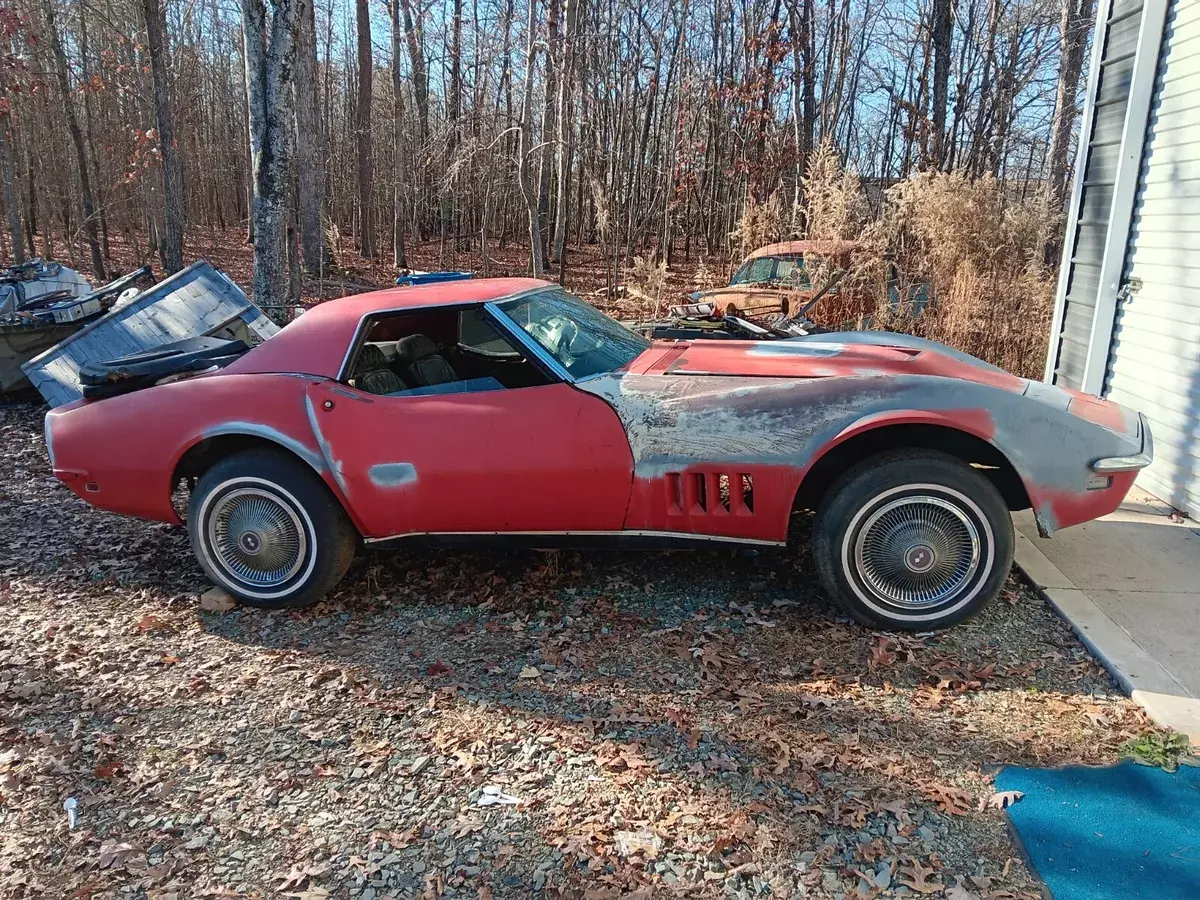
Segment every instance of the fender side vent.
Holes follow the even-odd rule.
[[[694,473],[693,476],[695,497],[693,509],[693,514],[704,514],[708,512],[708,506],[707,475],[704,473]]]
[[[707,516],[745,516],[754,514],[754,476],[749,473],[691,472],[670,472],[665,475],[665,498],[669,515]]]

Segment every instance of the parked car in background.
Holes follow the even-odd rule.
[[[693,293],[690,299],[695,303],[710,303],[721,315],[756,316],[773,313],[801,316],[805,307],[814,300],[836,291],[838,282],[848,269],[857,244],[846,241],[789,241],[764,246],[748,255],[731,277],[729,285]]]
[[[181,524],[172,493],[182,481],[191,489],[186,521],[195,556],[211,579],[248,605],[295,608],[319,601],[342,577],[360,544],[690,547],[784,545],[794,509],[814,509],[813,549],[818,577],[832,598],[871,627],[923,630],[961,622],[999,593],[1014,553],[1010,510],[1032,507],[1043,535],[1115,510],[1152,451],[1144,418],[1113,403],[1019,378],[952,349],[913,337],[876,332],[822,334],[777,341],[652,341],[632,332],[557,286],[529,279],[480,279],[381,291],[320,304],[254,348],[207,343],[179,354],[179,374],[166,347],[154,361],[158,385],[125,379],[118,394],[63,405],[48,413],[45,432],[55,475],[87,502],[113,512]]]

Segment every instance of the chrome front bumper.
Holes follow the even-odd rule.
[[[1141,438],[1141,448],[1139,454],[1128,456],[1102,458],[1093,462],[1091,467],[1094,472],[1101,474],[1109,474],[1143,469],[1153,462],[1153,438],[1148,422],[1143,414],[1138,413],[1139,421],[1139,431]]]

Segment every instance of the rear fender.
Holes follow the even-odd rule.
[[[175,475],[185,454],[206,439],[243,434],[279,446],[309,464],[345,507],[344,499],[324,462],[304,409],[305,388],[313,379],[305,376],[221,374],[190,379],[101,400],[72,404],[52,411],[47,418],[47,432],[53,448],[54,473],[89,504],[109,511],[177,524],[182,522],[172,503]]]

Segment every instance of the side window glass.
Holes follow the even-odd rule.
[[[481,306],[465,308],[451,307],[422,309],[380,316],[372,325],[358,353],[353,371],[347,381],[352,386],[371,394],[390,397],[403,397],[486,392],[546,384],[550,380],[487,319]]]
[[[504,354],[516,352],[506,337],[502,335],[486,317],[482,308],[477,307],[460,311],[459,348],[475,350],[484,353]]]

